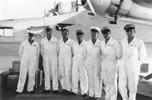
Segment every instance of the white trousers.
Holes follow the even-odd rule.
[[[102,65],[101,63],[102,70],[102,74],[103,82],[105,86],[105,94],[106,92],[105,100],[116,100],[117,98],[117,62],[115,61],[110,60],[106,59],[105,59],[103,60],[102,61]]]
[[[59,57],[59,76],[61,85],[63,90],[66,90],[71,91],[72,87],[72,57],[71,59],[64,57]]]
[[[16,91],[21,93],[22,92],[23,92],[24,87],[26,79],[27,74],[28,72],[28,81],[27,90],[28,92],[33,91],[33,90],[35,83],[35,73],[36,69],[37,65],[36,67],[37,64],[36,57],[33,58],[31,55],[31,57],[25,56],[27,57],[22,57],[20,68],[20,73],[18,82],[17,89]]]
[[[78,82],[80,79],[80,84],[81,92],[82,96],[83,94],[87,94],[88,88],[88,80],[86,68],[84,62],[84,60],[82,59],[77,58],[79,59],[74,59],[73,63],[72,72],[72,91],[77,94],[78,92]]]
[[[88,58],[85,63],[87,71],[88,77],[88,86],[89,96],[91,97],[100,98],[101,96],[102,91],[100,90],[102,90],[101,87],[101,83],[99,82],[101,82],[100,78],[101,80],[100,75],[101,71],[100,73],[101,70],[100,69],[101,64],[100,63],[100,58],[98,59],[93,59],[92,61],[92,58]]]
[[[125,63],[121,62],[120,61],[119,68],[119,91],[123,99],[124,100],[136,100],[137,87],[139,78],[140,67],[138,62],[134,61],[135,62],[132,62],[125,60]],[[128,97],[127,93],[129,90],[129,97]]]
[[[43,56],[43,64],[44,68],[45,80],[45,90],[50,90],[51,89],[51,85],[50,81],[52,80],[52,89],[54,90],[58,90],[58,75],[57,60],[57,56],[49,55],[47,56]]]

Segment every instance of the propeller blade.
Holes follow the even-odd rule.
[[[93,16],[95,16],[92,12],[88,12],[88,15]]]
[[[76,0],[76,11],[77,13],[79,8],[78,5],[78,0]]]
[[[88,6],[89,4],[90,9],[95,16],[96,14],[96,13],[94,9],[92,4],[91,4],[90,0],[87,0]]]

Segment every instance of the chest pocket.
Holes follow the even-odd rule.
[[[111,53],[114,52],[114,44],[108,44],[105,49],[105,53],[106,52],[110,53],[111,51]]]
[[[130,44],[129,46],[130,50],[135,51],[133,50],[138,50],[138,45],[136,44]]]
[[[135,48],[139,47],[138,46],[137,44],[130,44],[130,47]]]
[[[69,44],[65,44],[64,47],[65,49],[70,50],[71,49],[71,45]]]
[[[115,46],[112,44],[107,44],[107,47],[112,48]]]
[[[130,44],[129,47],[130,56],[133,56],[131,57],[136,56],[138,55],[138,45],[136,44]]]

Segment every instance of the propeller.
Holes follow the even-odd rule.
[[[96,13],[92,4],[93,0],[92,2],[89,0],[81,0],[81,3],[84,7],[85,8],[88,10],[90,10],[92,12],[91,15],[96,15]]]
[[[92,4],[90,0],[87,0],[87,4],[88,3],[90,9],[95,16],[96,14],[96,13]]]

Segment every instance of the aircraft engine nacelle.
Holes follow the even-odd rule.
[[[65,14],[70,13],[72,9],[72,5],[71,2],[59,2],[58,5],[58,13],[61,14]]]
[[[125,15],[123,16],[131,17],[142,20],[148,20],[152,21],[152,8],[146,7],[139,5],[131,0],[123,0],[123,3],[122,1],[121,6],[118,14]]]
[[[81,2],[84,8],[88,10],[92,11],[92,13],[96,14],[101,15],[101,16],[106,14],[107,16],[107,14],[111,16],[116,16],[118,15],[130,18],[132,18],[144,21],[152,21],[152,8],[147,7],[143,6],[142,6],[138,4],[132,0],[81,0]],[[139,0],[135,0],[137,1]],[[144,3],[144,0],[143,1]],[[146,2],[145,3],[146,5]]]
[[[55,27],[57,31],[61,31],[63,28],[64,27],[60,25],[56,25]]]

